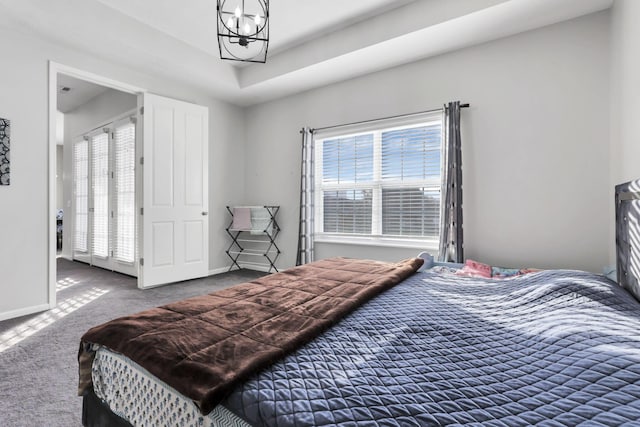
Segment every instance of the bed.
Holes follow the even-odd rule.
[[[173,378],[153,365],[143,365],[149,347],[135,350],[129,358],[117,339],[108,345],[94,343],[89,330],[80,346],[81,373],[80,391],[83,396],[83,425],[88,426],[170,425],[225,426],[415,426],[461,424],[504,425],[632,425],[640,423],[640,304],[638,300],[640,185],[635,181],[616,187],[616,224],[619,284],[599,275],[580,271],[548,270],[500,279],[460,277],[449,270],[460,265],[435,265],[428,256],[424,262],[367,265],[341,260],[353,274],[346,274],[348,281],[361,281],[375,268],[390,272],[398,279],[371,282],[376,292],[368,293],[361,304],[342,308],[331,301],[328,311],[341,311],[341,317],[301,329],[314,332],[294,339],[296,346],[286,345],[264,357],[252,349],[251,368],[220,390],[182,367]],[[128,318],[97,327],[111,337],[126,331],[132,320]],[[295,269],[268,276],[281,281],[277,286],[287,287],[287,277],[300,281],[305,273]],[[181,391],[186,382],[199,384],[206,392],[189,397]],[[176,347],[161,334],[150,334],[161,349]],[[309,282],[334,280],[316,270]],[[261,282],[237,287],[239,292],[266,285]],[[204,368],[202,377],[217,375],[210,366]],[[193,302],[175,312],[193,311]],[[276,341],[291,330],[276,334]]]

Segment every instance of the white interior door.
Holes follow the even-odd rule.
[[[208,275],[208,108],[197,105],[145,93],[143,97],[142,191],[143,195],[140,213],[141,231],[141,259],[138,277],[138,287],[144,288]]]

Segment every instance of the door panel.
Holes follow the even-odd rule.
[[[185,163],[190,166],[185,170],[185,186],[186,190],[185,197],[185,204],[191,206],[199,206],[203,205],[203,189],[204,177],[203,164],[201,161],[201,148],[193,144],[187,144],[185,147]],[[204,127],[202,122],[203,118],[198,115],[196,116],[191,114],[186,116],[187,140],[202,140],[203,137],[201,133]]]
[[[184,223],[185,229],[185,255],[184,259],[185,263],[197,263],[203,261],[204,252],[203,248],[204,242],[203,221],[187,221]]]
[[[153,253],[152,259],[153,263],[153,267],[173,266],[174,262],[173,256],[175,251],[174,226],[174,222],[165,222],[157,221],[152,224],[153,235],[152,233]]]
[[[174,161],[174,142],[176,130],[174,123],[173,109],[170,107],[159,106],[149,112],[147,117],[151,116],[152,122],[151,123],[154,141],[150,148],[150,156],[146,156],[152,163],[147,165],[153,172],[152,178],[149,182],[151,188],[146,186],[147,182],[145,180],[145,190],[149,188],[152,192],[153,197],[152,204],[153,207],[173,207]],[[149,129],[145,127],[145,132]]]
[[[144,260],[140,267],[138,286],[142,288],[206,276],[208,271],[208,111],[206,107],[144,93],[143,103],[144,113],[142,185],[143,191],[141,239],[142,245],[141,255]]]

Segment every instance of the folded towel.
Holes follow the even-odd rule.
[[[261,234],[265,232],[271,235],[272,229],[271,216],[266,208],[251,208],[251,234]]]
[[[239,230],[248,231],[252,229],[251,214],[251,209],[249,208],[237,207],[233,209],[233,223],[231,228],[234,230]]]

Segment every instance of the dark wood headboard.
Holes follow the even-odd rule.
[[[640,301],[640,180],[636,180],[615,186],[616,233],[617,278],[619,285],[626,289],[631,293]]]

